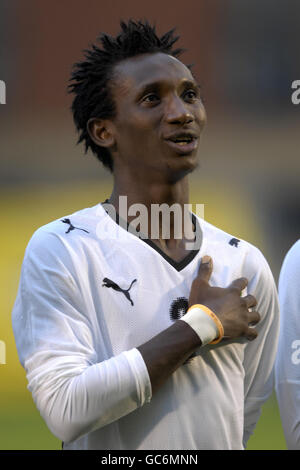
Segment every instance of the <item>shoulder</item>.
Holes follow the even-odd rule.
[[[242,267],[243,271],[246,270],[246,274],[251,274],[251,277],[256,274],[258,269],[268,269],[268,264],[260,249],[251,243],[233,234],[228,233],[204,220],[201,219],[200,223],[202,230],[206,249],[211,249],[213,253],[214,253],[221,258],[223,262],[227,262],[232,265],[237,263],[238,265]]]
[[[257,301],[257,309],[261,315],[261,319],[259,328],[267,328],[270,322],[274,322],[274,328],[278,328],[279,316],[278,296],[274,278],[268,263],[260,249],[247,241],[238,238],[217,228],[205,222],[203,224],[204,239],[210,237],[206,244],[211,250],[210,254],[213,258],[215,268],[215,257],[218,264],[218,269],[223,270],[227,285],[235,279],[241,277],[247,278],[248,282],[247,288],[245,293],[253,295]],[[229,242],[232,240],[238,240],[237,246]],[[210,240],[213,240],[212,244]]]
[[[37,257],[45,261],[56,258],[62,258],[73,257],[79,254],[81,248],[86,244],[90,243],[92,239],[96,239],[97,227],[101,220],[104,211],[100,209],[100,204],[90,208],[86,208],[59,218],[37,229],[33,234],[27,246],[24,259]]]
[[[299,285],[300,279],[300,238],[289,250],[284,259],[282,267],[280,272],[279,283],[279,290],[283,289],[286,284],[289,284],[290,288],[293,284],[295,287]]]
[[[286,255],[283,262],[282,271],[286,271],[287,270],[295,272],[300,273],[300,238],[289,250]]]
[[[277,312],[278,306],[277,291],[273,275],[266,259],[260,249],[247,241],[239,238],[220,229],[212,225],[205,221],[201,221],[203,233],[203,246],[206,254],[212,256],[214,268],[213,273],[220,273],[220,278],[225,280],[224,285],[228,285],[236,278],[244,277],[248,279],[247,293],[255,296],[258,302],[261,314],[264,316],[270,309]],[[233,240],[237,241],[235,245],[229,242]]]

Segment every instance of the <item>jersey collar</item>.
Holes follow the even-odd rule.
[[[125,230],[127,226],[127,231],[134,235],[153,249],[167,261],[174,268],[178,271],[183,270],[196,256],[200,252],[200,247],[196,249],[192,250],[180,261],[176,261],[170,257],[152,241],[149,239],[145,238],[138,234],[138,232],[130,230],[129,224],[122,219],[117,212],[115,221],[112,217],[111,220],[116,223]],[[198,219],[195,214],[191,213],[192,221],[198,232],[202,235],[202,231]],[[107,198],[105,201],[101,203],[102,207],[109,216],[108,210],[107,212],[103,204],[107,204],[109,202]]]

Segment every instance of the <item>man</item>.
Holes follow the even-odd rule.
[[[285,257],[280,274],[279,283],[279,297],[281,313],[281,321],[278,350],[276,360],[275,370],[276,384],[276,390],[282,423],[287,444],[288,449],[300,449],[300,366],[300,299],[299,290],[300,268],[300,239],[291,248]]]
[[[167,223],[152,216],[153,204],[183,207],[188,203],[188,175],[198,166],[199,142],[206,118],[198,86],[189,68],[177,59],[180,50],[172,49],[176,39],[171,31],[160,38],[148,23],[129,21],[116,38],[102,35],[102,49],[94,45],[73,71],[71,90],[75,95],[72,108],[80,138],[113,173],[114,185],[108,204],[98,204],[47,225],[36,232],[28,245],[23,265],[19,291],[13,314],[13,324],[20,360],[25,369],[34,400],[51,431],[64,441],[64,449],[243,449],[257,421],[261,406],[272,390],[272,371],[277,341],[278,315],[276,290],[269,267],[259,251],[246,242],[238,240],[191,214],[189,227],[178,239],[175,232],[185,224],[174,217],[170,218],[170,237],[162,236]],[[132,212],[122,217],[121,200],[126,196],[129,209],[137,204],[146,210],[139,231],[126,230],[132,221]],[[156,229],[157,237],[145,231],[147,226]],[[189,243],[194,238],[193,250]]]

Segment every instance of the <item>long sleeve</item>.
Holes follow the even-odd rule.
[[[254,341],[246,343],[244,357],[244,368],[245,372],[244,385],[244,394],[245,398],[244,413],[244,434],[243,443],[245,448],[250,435],[252,434],[261,413],[261,407],[268,398],[272,392],[274,387],[274,364],[277,348],[279,329],[279,309],[277,292],[274,280],[269,267],[265,259],[259,250],[255,249],[251,254],[251,260],[249,260],[249,270],[248,277],[250,281],[248,287],[248,293],[253,294],[256,298],[258,303],[255,309],[261,314],[261,320],[255,327],[258,332],[258,336]]]
[[[13,312],[13,328],[20,361],[26,371],[29,387],[36,405],[51,431],[64,442],[70,442],[93,430],[105,426],[150,401],[151,397],[151,385],[147,369],[142,357],[136,348],[123,352],[113,357],[99,359],[96,353],[94,333],[82,292],[85,286],[78,283],[74,261],[76,253],[66,247],[64,240],[55,234],[40,229],[34,235],[27,248],[23,263],[19,289]],[[88,269],[83,263],[81,269]]]
[[[286,256],[281,271],[279,281],[279,296],[281,312],[281,320],[278,353],[276,360],[275,372],[276,382],[276,391],[280,412],[283,427],[288,449],[300,449],[300,290],[300,240],[295,243]]]

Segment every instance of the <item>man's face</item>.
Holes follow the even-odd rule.
[[[206,120],[205,110],[200,97],[199,88],[189,69],[182,62],[171,56],[161,53],[145,54],[122,61],[115,68],[112,89],[113,98],[116,104],[116,116],[113,121],[115,132],[115,144],[114,165],[120,169],[125,165],[130,167],[134,173],[147,179],[164,177],[176,181],[195,169],[198,161],[199,145],[200,136]]]

